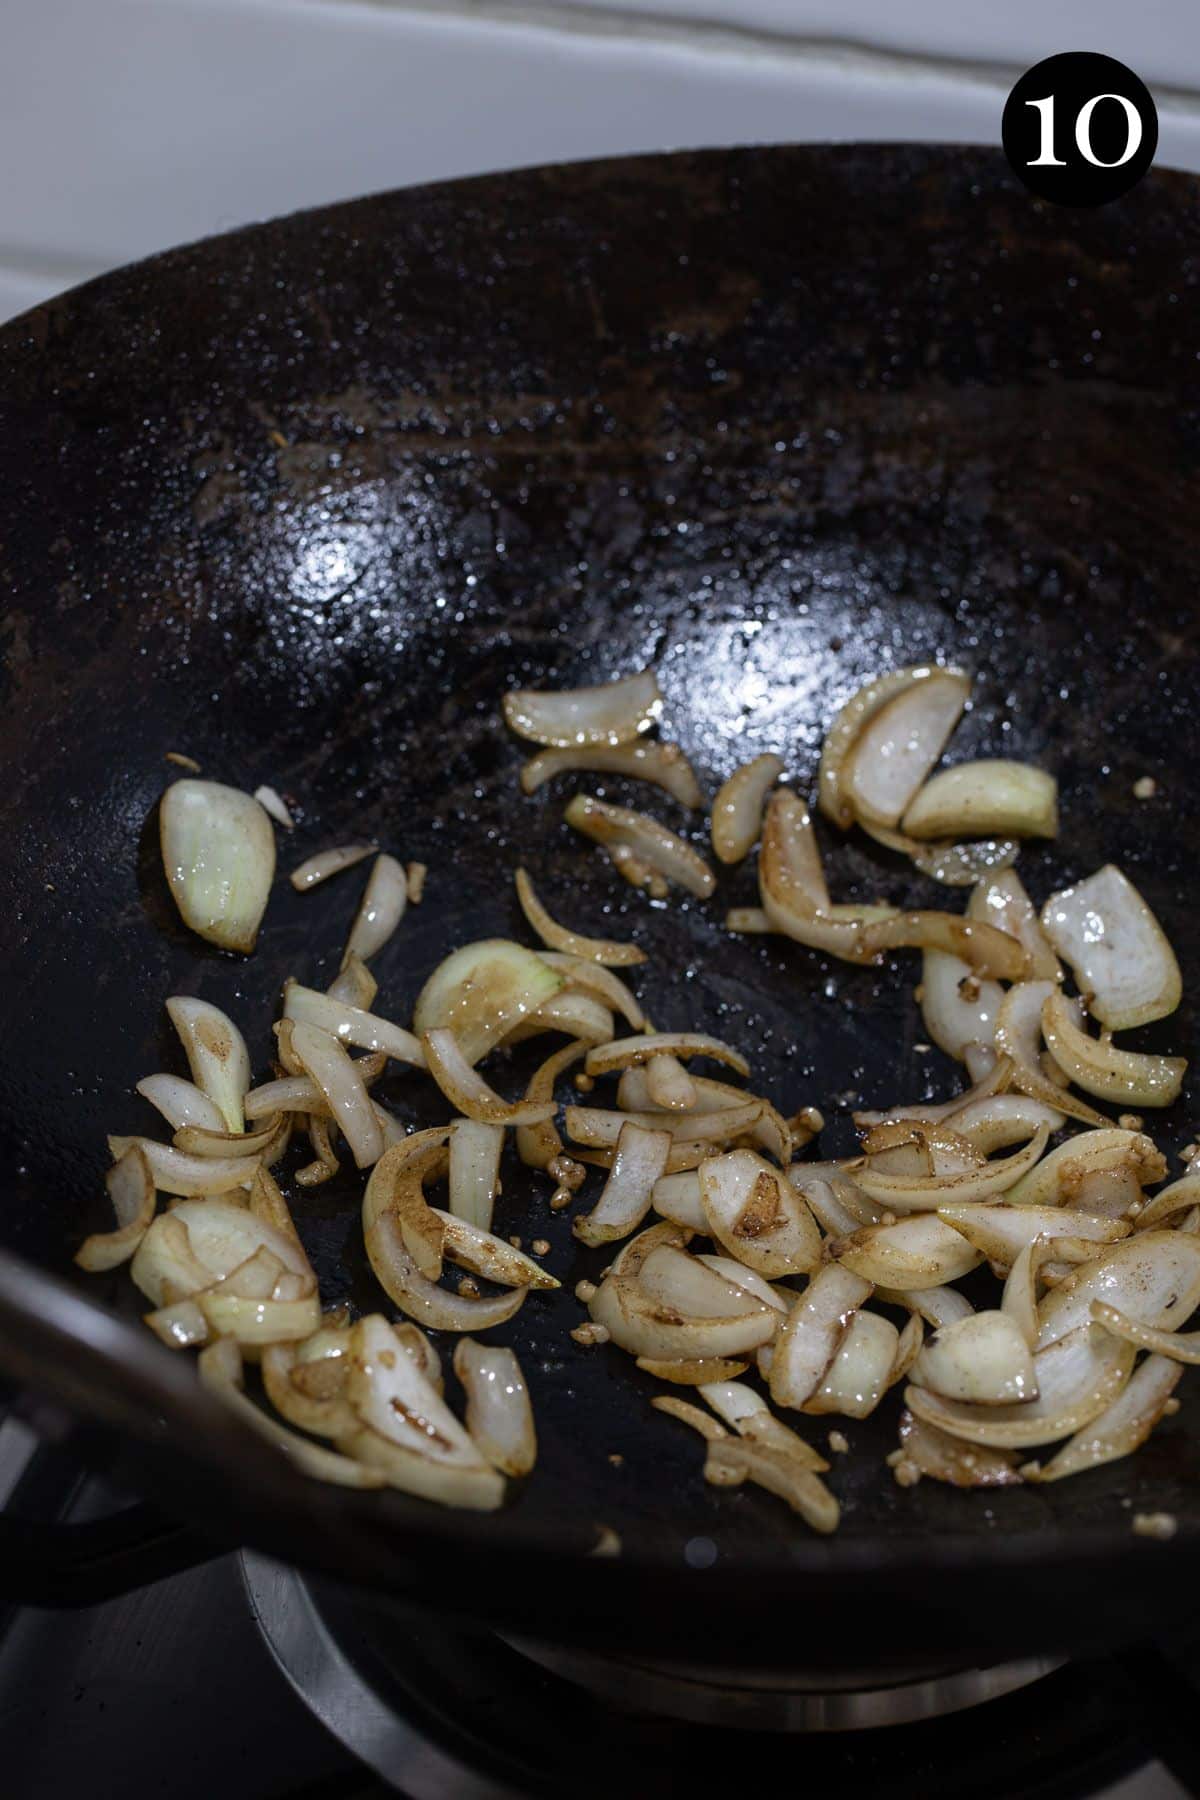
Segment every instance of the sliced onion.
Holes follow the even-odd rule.
[[[775,1289],[767,1279],[734,1258],[712,1253],[697,1254],[696,1260],[725,1280],[742,1288],[749,1294],[785,1316],[798,1297],[795,1291],[782,1286]]]
[[[1002,1310],[980,1312],[939,1329],[924,1347],[912,1367],[912,1382],[948,1400],[1000,1406],[1036,1400],[1038,1391],[1032,1351],[1016,1321]]]
[[[748,1479],[784,1501],[814,1529],[824,1534],[835,1532],[841,1517],[838,1502],[816,1473],[802,1465],[798,1458],[771,1443],[742,1438],[716,1440],[708,1445],[705,1469],[705,1479],[716,1485],[727,1486]]]
[[[1047,1078],[1039,1064],[1043,1008],[1056,991],[1055,983],[1048,980],[1018,982],[1004,997],[996,1015],[995,1048],[1010,1061],[1013,1084],[1022,1092],[1085,1123],[1102,1128],[1111,1122],[1093,1108]]]
[[[358,1427],[356,1418],[342,1394],[349,1360],[344,1353],[335,1359],[323,1359],[323,1366],[337,1371],[337,1385],[328,1396],[308,1395],[292,1379],[297,1363],[298,1346],[290,1343],[275,1343],[264,1348],[261,1363],[263,1383],[269,1401],[288,1423],[317,1435],[333,1439],[344,1437]],[[349,1343],[349,1335],[347,1331],[340,1334]]]
[[[645,1255],[636,1270],[639,1282],[646,1291],[682,1313],[702,1318],[741,1315],[761,1315],[765,1309],[775,1315],[779,1313],[773,1299],[767,1303],[753,1293],[740,1278],[732,1279],[672,1243],[660,1243]]]
[[[916,1290],[941,1287],[961,1278],[979,1263],[980,1256],[959,1232],[933,1213],[919,1213],[894,1223],[863,1227],[846,1240],[836,1240],[832,1248],[842,1266],[878,1286]]]
[[[518,901],[528,923],[543,943],[552,949],[579,959],[609,966],[629,966],[646,962],[645,953],[635,945],[590,937],[576,932],[560,924],[552,918],[538,897],[525,868],[518,868],[515,879]]]
[[[267,1168],[260,1166],[256,1173],[250,1190],[249,1210],[254,1217],[284,1237],[291,1245],[292,1259],[288,1266],[294,1272],[303,1276],[316,1289],[316,1278],[286,1201],[278,1185]]]
[[[582,956],[547,950],[540,953],[544,961],[564,975],[568,992],[579,990],[623,1017],[634,1032],[645,1030],[645,1020],[641,1007],[627,985],[607,967]]]
[[[969,1442],[1009,1449],[1033,1447],[1070,1435],[1100,1415],[1123,1388],[1133,1367],[1134,1348],[1108,1336],[1097,1327],[1085,1325],[1038,1352],[1033,1361],[1039,1398],[1020,1406],[990,1407],[945,1400],[925,1389],[911,1386],[905,1391],[905,1403],[917,1417]]]
[[[701,1202],[709,1234],[738,1260],[769,1279],[812,1270],[820,1263],[822,1252],[821,1233],[798,1192],[782,1175],[751,1150],[736,1150],[703,1163],[699,1172]]]
[[[208,1341],[209,1331],[208,1323],[201,1308],[192,1300],[181,1300],[143,1315],[144,1321],[167,1348],[180,1350],[201,1347]]]
[[[454,1107],[465,1116],[485,1123],[505,1125],[536,1125],[552,1118],[556,1109],[553,1102],[506,1101],[472,1068],[464,1055],[453,1030],[444,1028],[425,1032],[421,1041],[430,1074]]]
[[[474,1065],[510,1031],[563,988],[563,978],[531,950],[504,939],[487,939],[463,946],[441,962],[420,991],[413,1013],[413,1028],[419,1035],[432,1030],[451,1029],[458,1039],[467,1062]]]
[[[1039,1348],[1053,1343],[1091,1321],[1091,1303],[1097,1300],[1112,1306],[1131,1319],[1155,1328],[1168,1328],[1187,1319],[1200,1301],[1200,1239],[1177,1231],[1147,1231],[1117,1243],[1103,1259],[1087,1264],[1045,1297],[1041,1304]]]
[[[307,1075],[320,1089],[360,1168],[372,1166],[384,1153],[384,1141],[368,1092],[355,1064],[336,1037],[310,1024],[296,1022],[292,1036],[293,1049]]]
[[[253,797],[273,819],[287,829],[294,829],[294,822],[291,813],[283,799],[273,787],[264,784],[255,790]]]
[[[963,1294],[952,1286],[910,1290],[881,1287],[876,1288],[876,1298],[885,1303],[906,1307],[937,1331],[973,1315],[973,1307]]]
[[[778,1404],[800,1408],[814,1395],[829,1369],[852,1317],[871,1295],[871,1283],[836,1263],[821,1267],[796,1302],[773,1347],[769,1386],[772,1397]]]
[[[1200,1175],[1187,1175],[1164,1189],[1140,1211],[1133,1221],[1133,1230],[1139,1232],[1158,1226],[1166,1219],[1181,1211],[1188,1211],[1200,1202]]]
[[[671,1144],[669,1132],[649,1130],[634,1123],[626,1123],[620,1131],[613,1165],[603,1192],[591,1213],[576,1218],[573,1227],[575,1236],[588,1245],[595,1246],[625,1237],[639,1224],[649,1210],[655,1184],[663,1175]]]
[[[654,1395],[650,1402],[652,1407],[688,1425],[707,1441],[714,1441],[728,1437],[723,1425],[700,1408],[673,1395]]]
[[[855,820],[844,781],[846,760],[869,722],[891,700],[910,689],[925,683],[967,679],[954,671],[944,670],[931,665],[920,665],[894,671],[864,684],[841,707],[824,739],[819,769],[819,803],[821,811],[834,823],[847,830]]]
[[[704,796],[691,766],[679,743],[654,741],[613,745],[544,749],[523,766],[520,779],[523,792],[531,794],[553,777],[571,771],[616,775],[653,784],[666,791],[685,808],[700,808],[704,802]]]
[[[1023,1477],[1018,1471],[1016,1454],[982,1446],[966,1444],[906,1411],[900,1420],[900,1439],[904,1457],[914,1464],[921,1474],[959,1488],[986,1488],[1021,1484]]]
[[[192,1196],[221,1194],[249,1185],[254,1175],[254,1159],[241,1157],[213,1158],[193,1156],[144,1137],[110,1137],[108,1141],[114,1160],[120,1160],[128,1149],[136,1145],[145,1156],[155,1186],[159,1191],[174,1195]]]
[[[443,1227],[445,1255],[451,1260],[497,1284],[513,1287],[529,1287],[548,1290],[557,1288],[562,1284],[536,1261],[511,1245],[507,1240],[439,1208],[430,1208]]]
[[[695,1170],[680,1173],[665,1175],[655,1182],[652,1197],[653,1208],[667,1219],[695,1231],[707,1232],[707,1221],[701,1201],[699,1175]]]
[[[662,1247],[685,1248],[693,1234],[686,1229],[680,1228],[669,1222],[663,1221],[644,1229],[621,1248],[611,1266],[612,1274],[632,1276],[638,1275],[654,1250]]]
[[[1156,918],[1142,896],[1120,869],[1110,863],[1087,879],[1051,896],[1040,915],[1043,929],[1074,974],[1091,1014],[1110,1030],[1127,1029],[1165,1017],[1177,1008],[1181,995],[1181,977],[1175,955]]]
[[[699,898],[708,898],[716,883],[712,870],[688,843],[650,816],[630,809],[613,806],[581,793],[570,802],[565,813],[566,822],[609,851],[619,871],[635,885],[655,889],[655,877],[674,882]],[[629,854],[618,858],[620,850]]]
[[[1132,1454],[1148,1437],[1164,1412],[1182,1372],[1179,1366],[1159,1356],[1150,1356],[1141,1364],[1115,1399],[1094,1419],[1070,1439],[1044,1467],[1036,1463],[1026,1465],[1021,1472],[1026,1480],[1047,1483]]]
[[[1024,1094],[998,1094],[966,1102],[951,1115],[952,1129],[985,1156],[1034,1136],[1041,1127],[1051,1134],[1064,1124],[1064,1114]],[[1034,1180],[1036,1170],[1021,1181]]]
[[[185,1223],[172,1212],[157,1215],[145,1233],[134,1256],[130,1272],[137,1287],[159,1309],[200,1292],[213,1281],[213,1271],[195,1254]],[[229,1269],[235,1267],[243,1258],[239,1255],[229,1261]]]
[[[649,1113],[632,1115],[635,1122],[651,1129],[668,1129],[676,1139],[699,1143],[728,1141],[750,1130],[761,1115],[761,1102],[749,1099],[741,1106],[701,1114]],[[568,1135],[577,1143],[597,1148],[615,1147],[622,1127],[631,1115],[603,1109],[570,1105],[565,1108],[565,1122]]]
[[[881,1315],[860,1309],[852,1318],[822,1381],[802,1409],[809,1414],[835,1413],[857,1419],[865,1418],[874,1410],[888,1386],[899,1352],[899,1333],[895,1325]]]
[[[1003,1267],[1011,1267],[1022,1248],[1040,1236],[1075,1237],[1101,1244],[1112,1244],[1128,1235],[1129,1225],[1122,1221],[1055,1207],[963,1204],[946,1206],[939,1210],[938,1217],[952,1226],[987,1259]]]
[[[135,1090],[152,1104],[161,1115],[176,1130],[186,1126],[195,1126],[212,1131],[227,1130],[227,1122],[216,1104],[194,1082],[166,1073],[157,1073],[138,1081]]]
[[[454,1368],[466,1394],[466,1422],[468,1434],[490,1464],[502,1473],[517,1478],[528,1474],[536,1463],[537,1443],[528,1390],[518,1360],[510,1349],[482,1345],[469,1338],[462,1338],[454,1349]]]
[[[202,1351],[198,1360],[198,1369],[202,1382],[252,1430],[282,1452],[304,1473],[317,1479],[348,1487],[373,1488],[384,1485],[379,1475],[353,1458],[338,1454],[300,1437],[268,1416],[241,1391],[242,1371],[241,1354],[234,1340],[224,1339]]]
[[[1070,1002],[1058,992],[1048,996],[1042,1010],[1042,1029],[1050,1052],[1072,1081],[1097,1097],[1155,1107],[1171,1105],[1178,1096],[1188,1064],[1185,1058],[1141,1054],[1115,1048],[1110,1042],[1093,1039],[1074,1022]]]
[[[715,855],[724,864],[736,863],[746,856],[758,837],[765,799],[771,787],[785,771],[783,759],[772,753],[765,753],[738,767],[720,788],[713,803],[711,818],[711,837]]]
[[[742,1055],[719,1039],[699,1033],[650,1033],[615,1040],[589,1050],[585,1067],[589,1075],[598,1076],[646,1062],[654,1056],[667,1054],[680,1058],[703,1056],[726,1064],[744,1077],[749,1075],[749,1065]]]
[[[982,759],[945,769],[927,781],[908,807],[903,820],[903,831],[919,839],[985,835],[1001,833],[1019,837],[1054,837],[1057,833],[1057,784],[1053,776],[1031,765],[1003,759]]]
[[[973,975],[970,966],[957,957],[930,949],[923,955],[921,1012],[927,1034],[945,1053],[961,1060],[968,1044],[992,1041],[997,1011],[1004,992],[996,982],[982,981]]]
[[[1036,1348],[1040,1331],[1037,1278],[1040,1265],[1048,1255],[1049,1239],[1039,1237],[1031,1240],[1019,1250],[1006,1277],[1000,1309],[1011,1318],[1031,1350]]]
[[[610,682],[582,688],[553,691],[513,690],[503,695],[502,706],[506,722],[517,735],[539,744],[562,748],[631,742],[650,727],[661,713],[662,697],[654,671],[648,669]]]
[[[80,1267],[91,1272],[105,1271],[116,1267],[133,1257],[153,1221],[157,1195],[149,1164],[142,1150],[135,1145],[128,1150],[107,1173],[105,1183],[117,1222],[116,1229],[87,1237],[76,1253],[75,1260]]]
[[[970,690],[967,676],[944,670],[930,670],[927,677],[908,686],[881,705],[864,723],[841,774],[846,802],[856,819],[884,826],[895,826],[940,756],[960,717]]]
[[[1017,941],[988,924],[940,911],[920,911],[905,913],[863,926],[862,943],[865,958],[870,959],[884,951],[907,948],[943,951],[960,958],[979,974],[1009,981],[1022,981],[1028,966],[1027,954]]]
[[[757,1120],[748,1128],[747,1135],[785,1166],[790,1162],[795,1145],[792,1131],[788,1123],[768,1101],[753,1097],[760,1110]],[[696,1092],[695,1113],[741,1110],[753,1100],[742,1090],[725,1083],[692,1075],[691,1080]],[[635,1113],[661,1111],[674,1114],[676,1110],[660,1108],[651,1096],[647,1073],[634,1065],[623,1073],[618,1088],[618,1104],[624,1110]]]
[[[390,855],[380,854],[375,861],[347,942],[344,960],[353,955],[367,961],[388,942],[403,918],[407,905],[407,879],[403,867]]]
[[[504,1138],[503,1127],[469,1119],[457,1119],[451,1126],[449,1142],[449,1210],[457,1217],[484,1230],[490,1230],[495,1199],[499,1183],[499,1167]]]
[[[696,1107],[698,1095],[692,1078],[677,1056],[666,1054],[657,1054],[650,1057],[646,1064],[647,1092],[654,1105],[668,1111],[686,1111]]]
[[[193,1297],[241,1267],[260,1249],[267,1249],[285,1268],[304,1275],[312,1274],[306,1256],[287,1235],[243,1208],[213,1198],[184,1201],[172,1212],[156,1217],[135,1254],[131,1271],[134,1282],[158,1308],[176,1299]]]
[[[307,891],[360,862],[375,852],[375,846],[371,844],[349,844],[334,847],[315,854],[293,869],[290,875],[291,886],[299,891]]]
[[[888,1389],[907,1377],[922,1349],[924,1342],[924,1323],[919,1311],[914,1308],[900,1333],[893,1364],[886,1380]]]
[[[213,1334],[219,1337],[230,1337],[243,1346],[296,1342],[310,1335],[320,1324],[320,1303],[316,1293],[293,1299],[259,1298],[227,1292],[228,1283],[222,1283],[194,1297]]]
[[[829,1461],[774,1415],[761,1395],[741,1382],[733,1379],[722,1381],[715,1380],[702,1387],[704,1398],[726,1425],[732,1426],[738,1435],[772,1447],[777,1452],[794,1458],[801,1467],[820,1473],[829,1470]]]
[[[418,1039],[411,1033],[383,1018],[336,1000],[289,979],[284,988],[284,1016],[286,1021],[313,1026],[335,1037],[345,1046],[354,1046],[373,1052],[381,1051],[393,1059],[417,1068],[425,1067],[423,1052]]]
[[[400,1310],[426,1328],[434,1330],[481,1331],[504,1322],[518,1311],[529,1290],[527,1286],[514,1287],[502,1294],[486,1299],[453,1294],[420,1274],[402,1239],[395,1214],[385,1211],[364,1224],[366,1248],[373,1271],[387,1295]]]
[[[849,1211],[839,1198],[828,1181],[807,1172],[805,1165],[798,1164],[787,1170],[787,1178],[802,1194],[806,1203],[822,1230],[831,1236],[841,1237],[851,1235],[864,1221]],[[872,1217],[868,1222],[878,1222],[882,1208],[872,1207]],[[670,1217],[679,1217],[679,1213],[659,1207]],[[705,1225],[702,1217],[696,1228],[703,1230]],[[692,1223],[692,1219],[681,1219],[682,1223]]]
[[[590,1045],[606,1042],[611,1038],[615,1023],[612,1012],[589,993],[577,991],[563,991],[544,1002],[507,1033],[503,1041],[506,1046],[511,1046],[530,1038],[551,1033],[562,1033]]]
[[[745,1360],[722,1358],[698,1358],[667,1360],[640,1357],[636,1360],[638,1368],[655,1378],[686,1386],[700,1386],[707,1383],[732,1381],[745,1372],[749,1365]]]
[[[1194,1365],[1200,1362],[1200,1332],[1174,1332],[1153,1328],[1139,1321],[1128,1318],[1116,1308],[1101,1301],[1092,1301],[1090,1310],[1092,1320],[1114,1335],[1139,1348],[1149,1350],[1181,1364]]]
[[[308,1077],[303,1075],[290,1075],[276,1079],[250,1091],[246,1097],[246,1117],[252,1122],[284,1112],[308,1113],[322,1110],[326,1104],[320,1088]]]
[[[1040,924],[1037,912],[1019,876],[1014,869],[1009,868],[988,875],[977,884],[968,900],[967,913],[970,918],[989,923],[1015,937],[1024,947],[1029,955],[1031,980],[1061,980],[1061,970],[1057,957]]]
[[[1008,1157],[988,1162],[957,1174],[938,1174],[916,1179],[876,1172],[866,1160],[852,1169],[855,1181],[867,1196],[895,1211],[932,1212],[1002,1194],[1037,1163],[1046,1147],[1048,1128],[1042,1123],[1031,1141],[1021,1150]]]
[[[993,838],[964,842],[927,842],[862,821],[863,830],[870,836],[908,857],[921,872],[944,885],[955,887],[973,886],[993,874],[1009,869],[1019,854],[1019,843],[1014,838]]]
[[[210,781],[183,779],[168,787],[159,806],[162,862],[173,897],[186,926],[222,948],[248,954],[253,951],[275,871],[275,841],[270,819],[258,801],[242,791]]]
[[[662,1360],[678,1360],[699,1357],[735,1358],[767,1342],[775,1334],[777,1315],[772,1309],[758,1305],[754,1311],[733,1313],[726,1316],[689,1316],[646,1286],[637,1277],[611,1273],[588,1304],[593,1321],[604,1326],[615,1343],[636,1356]],[[705,1276],[712,1273],[697,1265]]]
[[[1109,1126],[1075,1135],[1049,1153],[1039,1165],[1008,1193],[1009,1205],[1079,1205],[1078,1195],[1088,1175],[1127,1169],[1135,1174],[1139,1183],[1160,1181],[1166,1172],[1166,1163],[1150,1138],[1139,1132]]]
[[[275,1114],[268,1117],[251,1130],[232,1132],[223,1129],[209,1130],[194,1125],[184,1126],[174,1134],[174,1147],[188,1154],[202,1158],[258,1157],[268,1152],[280,1128],[281,1115]]]
[[[802,801],[788,789],[780,789],[770,796],[764,815],[757,877],[764,910],[770,927],[805,945],[853,962],[869,960],[862,942],[864,928],[861,921],[829,918],[829,900],[812,820]]]
[[[207,1002],[193,997],[175,996],[166,1001],[166,1010],[179,1036],[195,1083],[217,1107],[231,1133],[243,1130],[243,1101],[251,1080],[249,1055],[242,1035],[224,1012]]]
[[[531,1077],[526,1090],[526,1100],[531,1103],[552,1102],[555,1086],[562,1075],[586,1054],[587,1044],[582,1042],[573,1042],[557,1051],[543,1062]],[[555,1126],[547,1120],[538,1125],[518,1127],[516,1133],[517,1150],[522,1162],[531,1167],[546,1169],[563,1153],[562,1140]]]
[[[370,1011],[378,991],[378,984],[358,954],[349,953],[344,957],[342,968],[326,990],[329,998],[363,1011]]]

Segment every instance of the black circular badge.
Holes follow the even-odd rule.
[[[1002,122],[1002,142],[1007,159],[1019,179],[1038,196],[1068,207],[1093,207],[1117,199],[1135,185],[1149,169],[1157,147],[1158,121],[1155,104],[1145,84],[1124,64],[1100,53],[1076,52],[1054,55],[1034,65],[1016,82],[1006,102]]]

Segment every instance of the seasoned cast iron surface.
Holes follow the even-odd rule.
[[[154,811],[177,749],[236,785],[275,784],[295,801],[298,829],[278,836],[283,870],[315,848],[365,835],[430,867],[426,897],[378,959],[379,1009],[405,1022],[424,977],[452,946],[493,933],[524,937],[511,877],[524,860],[553,911],[586,929],[634,937],[652,959],[635,981],[657,1026],[716,1030],[750,1052],[758,1084],[787,1112],[808,1101],[826,1109],[830,1151],[847,1148],[849,1107],[955,1091],[956,1072],[921,1042],[914,957],[857,970],[775,940],[731,940],[720,925],[727,905],[754,902],[753,862],[722,875],[712,904],[635,896],[561,818],[576,787],[646,807],[703,846],[703,824],[654,790],[579,777],[523,798],[497,701],[507,685],[591,682],[652,663],[666,693],[664,732],[680,739],[710,790],[749,754],[778,748],[806,791],[831,714],[865,675],[903,662],[951,658],[975,672],[974,704],[951,751],[1035,758],[1061,780],[1062,837],[1020,859],[1035,897],[1115,856],[1142,886],[1179,950],[1187,996],[1200,985],[1195,917],[1197,446],[1196,187],[1185,177],[1154,175],[1120,204],[1078,216],[1037,205],[988,152],[875,148],[718,153],[541,171],[370,199],[241,233],[117,273],[0,333],[0,577],[7,595],[0,816],[7,863],[0,1091],[10,1139],[0,1242],[55,1268],[98,1222],[104,1132],[156,1128],[131,1085],[153,1068],[182,1066],[161,1008],[167,994],[193,991],[231,1010],[266,1073],[271,1013],[284,976],[328,982],[362,886],[362,868],[303,898],[279,881],[253,959],[222,957],[182,930],[162,886]],[[621,1352],[576,1347],[574,1282],[602,1266],[514,1161],[497,1214],[501,1230],[550,1240],[547,1264],[564,1283],[497,1332],[529,1369],[543,1450],[536,1476],[502,1516],[468,1522],[475,1542],[589,1544],[605,1522],[634,1556],[677,1565],[689,1538],[712,1538],[723,1570],[749,1563],[827,1569],[902,1545],[914,1557],[1031,1533],[1067,1552],[1098,1532],[1129,1543],[1127,1503],[1195,1516],[1200,1457],[1189,1401],[1136,1459],[1050,1489],[983,1495],[895,1487],[881,1459],[895,1441],[896,1396],[849,1436],[830,1480],[844,1503],[843,1536],[820,1544],[767,1495],[706,1489],[697,1440],[647,1407],[653,1387]],[[294,1197],[327,1297],[380,1304],[361,1246],[357,1180]],[[835,893],[938,905],[948,897],[864,840],[823,834]],[[449,1534],[464,1526],[404,1498],[336,1495],[321,1503]],[[398,1070],[381,1092],[406,1120],[437,1119],[427,1082]],[[1194,1054],[1191,999],[1144,1043]],[[1193,1135],[1188,1101],[1160,1123],[1165,1148]],[[132,1284],[121,1274],[89,1290],[136,1312]],[[1131,787],[1149,772],[1159,796],[1138,804]]]

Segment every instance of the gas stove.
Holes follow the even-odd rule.
[[[161,1794],[191,1800],[360,1800],[397,1793],[411,1800],[524,1800],[528,1797],[705,1796],[803,1773],[808,1792],[923,1800],[940,1788],[963,1800],[1182,1800],[1200,1790],[1200,1735],[1193,1720],[1199,1660],[1148,1650],[1072,1664],[1041,1656],[985,1668],[933,1665],[908,1669],[902,1682],[867,1668],[832,1679],[803,1666],[764,1679],[733,1670],[595,1657],[499,1635],[454,1613],[406,1612],[242,1551],[148,1583],[120,1597],[68,1610],[10,1606],[0,1614],[0,1760],[6,1793],[41,1800],[77,1792]],[[102,1517],[115,1499],[102,1483],[79,1472],[64,1484],[64,1458],[10,1418],[0,1432],[0,1498],[25,1515],[51,1487],[71,1495],[64,1513],[76,1522]],[[889,1640],[903,1634],[902,1619],[879,1622]]]

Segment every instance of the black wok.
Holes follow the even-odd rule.
[[[718,902],[651,908],[561,823],[570,780],[522,798],[497,702],[507,684],[589,681],[653,663],[671,727],[712,787],[749,753],[778,747],[807,784],[831,713],[862,676],[895,663],[950,656],[976,671],[976,701],[954,750],[1036,757],[1060,775],[1064,832],[1021,862],[1035,895],[1116,855],[1135,874],[1179,949],[1187,994],[1200,982],[1194,895],[1197,726],[1198,190],[1191,178],[1155,173],[1119,204],[1078,215],[1037,204],[987,151],[873,147],[722,152],[544,170],[374,197],[244,231],[113,273],[0,331],[0,571],[7,597],[0,818],[5,857],[0,1359],[14,1380],[104,1423],[141,1489],[226,1540],[250,1541],[383,1594],[435,1600],[550,1636],[675,1646],[765,1661],[805,1653],[834,1661],[877,1651],[984,1651],[1148,1633],[1173,1616],[1200,1559],[1200,1444],[1191,1397],[1137,1457],[1054,1487],[975,1495],[891,1481],[897,1397],[858,1427],[832,1478],[845,1506],[841,1534],[820,1541],[766,1494],[706,1489],[695,1439],[648,1409],[652,1388],[618,1352],[576,1346],[574,1281],[598,1267],[536,1184],[512,1177],[502,1205],[507,1229],[548,1237],[561,1292],[534,1296],[502,1332],[531,1372],[543,1453],[535,1478],[495,1517],[319,1487],[279,1469],[194,1389],[192,1370],[149,1339],[128,1277],[75,1278],[69,1258],[83,1231],[100,1226],[104,1131],[150,1128],[132,1083],[175,1057],[161,1004],[172,991],[197,992],[231,1009],[267,1064],[268,1024],[286,973],[328,981],[358,891],[352,875],[302,898],[280,883],[252,960],[215,954],[179,926],[156,866],[154,808],[178,749],[215,777],[294,793],[303,817],[282,859],[368,832],[431,867],[427,897],[380,958],[381,1006],[403,1020],[426,973],[454,944],[521,929],[510,877],[523,859],[560,913],[634,936],[652,952],[642,991],[659,1026],[709,1025],[749,1048],[764,1086],[783,1106],[824,1105],[832,1153],[849,1144],[848,1107],[955,1088],[952,1067],[920,1049],[911,960],[880,971],[833,964],[784,942],[728,939],[724,906],[754,898],[750,866],[722,876]],[[296,1202],[327,1296],[379,1303],[361,1246],[356,1183],[337,1183]],[[936,903],[941,892],[859,838],[828,845],[838,891]],[[434,1118],[426,1083],[399,1072],[385,1090],[406,1119]],[[1174,1512],[1181,1531],[1167,1547],[1131,1535],[1131,1509]],[[1145,1042],[1191,1052],[1196,1017],[1189,1001]],[[1192,1136],[1187,1101],[1160,1122],[1164,1149]],[[601,1524],[620,1534],[620,1559],[588,1558]],[[717,1546],[711,1567],[692,1568],[685,1547],[700,1536]],[[1160,798],[1138,804],[1130,789],[1150,771]]]

